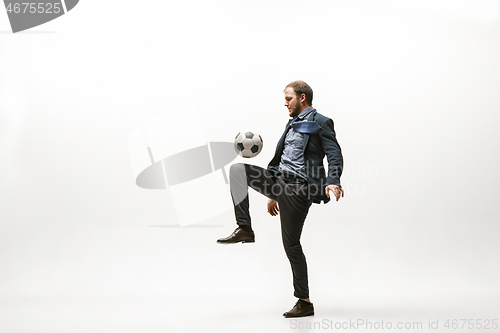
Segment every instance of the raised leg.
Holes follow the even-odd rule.
[[[268,170],[262,168],[257,166],[241,163],[231,165],[230,170],[230,187],[234,208],[237,225],[247,225],[251,227],[251,219],[249,211],[248,186],[269,198],[277,201],[277,196],[273,193],[278,191],[276,179],[271,174]]]

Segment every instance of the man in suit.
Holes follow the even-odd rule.
[[[304,81],[294,81],[287,85],[284,91],[286,106],[291,117],[277,146],[274,157],[266,169],[253,165],[240,163],[232,165],[230,169],[230,186],[238,228],[230,236],[218,240],[217,243],[226,244],[254,242],[255,236],[251,226],[249,210],[248,186],[269,198],[267,209],[271,216],[280,215],[282,239],[285,251],[290,262],[293,276],[294,294],[299,299],[291,310],[282,314],[286,317],[302,317],[314,314],[314,309],[309,297],[307,266],[300,242],[300,238],[304,222],[311,204],[330,201],[330,191],[335,195],[337,202],[344,193],[340,181],[343,165],[343,160],[340,147],[337,141],[332,120],[318,113],[312,106],[313,90]],[[326,154],[328,164],[328,174],[327,176],[322,162]]]

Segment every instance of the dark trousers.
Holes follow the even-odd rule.
[[[273,175],[267,170],[257,166],[239,163],[230,166],[230,187],[237,225],[251,225],[249,209],[248,186],[269,198],[278,202],[283,246],[290,262],[293,276],[294,296],[304,299],[309,298],[307,267],[306,260],[300,242],[303,225],[312,202],[309,198],[307,183],[298,179],[288,178]]]

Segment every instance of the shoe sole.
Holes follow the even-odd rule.
[[[226,245],[231,244],[236,244],[241,242],[242,243],[253,243],[256,241],[254,240],[245,240],[247,241],[243,240],[245,241],[231,242],[221,242],[217,241],[218,244],[222,244]]]
[[[283,316],[286,318],[299,318],[308,316],[312,316],[314,315],[314,311],[313,313],[311,313],[301,316],[288,316],[284,314]]]

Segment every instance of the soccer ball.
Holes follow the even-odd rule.
[[[241,156],[245,158],[251,158],[257,156],[261,152],[263,145],[263,140],[259,134],[250,132],[249,130],[245,132],[241,132],[235,137],[234,144],[235,151]]]

